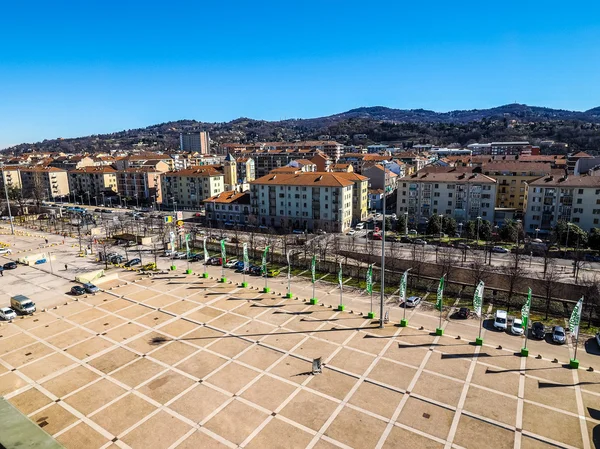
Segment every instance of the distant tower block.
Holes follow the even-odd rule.
[[[197,132],[193,133],[180,133],[180,151],[190,152],[194,153],[195,152],[203,154],[210,154],[210,140],[208,132]]]
[[[229,186],[228,189],[233,190],[237,184],[237,166],[236,159],[230,154],[228,154],[225,159],[223,164],[224,178],[224,182],[226,186]]]

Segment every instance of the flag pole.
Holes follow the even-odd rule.
[[[265,281],[265,285],[263,291],[263,293],[269,293],[270,291],[269,287],[268,286],[268,275],[266,267],[267,261],[267,257],[270,246],[266,246],[262,256],[262,267],[261,271],[263,276],[264,276]]]
[[[532,293],[531,288],[528,289],[528,294],[526,302],[522,309],[521,314],[524,326],[525,338],[524,346],[521,350],[521,356],[528,357],[529,351],[527,347],[528,340],[529,320],[529,315],[531,303],[531,299]]]
[[[405,327],[409,324],[406,318],[406,294],[408,279],[408,272],[413,268],[408,268],[403,275],[401,282],[399,295],[399,299],[402,300],[403,306],[403,318],[400,323],[400,327]]]
[[[312,296],[310,300],[310,304],[315,306],[318,302],[318,298],[317,300],[315,290],[316,284],[316,256],[314,253],[311,262],[311,269],[312,291]]]
[[[243,265],[242,269],[243,277],[242,287],[247,289],[248,285],[246,281],[246,271],[248,270],[249,266],[248,250],[248,246],[247,242],[243,242]]]
[[[367,275],[367,292],[370,293],[370,311],[368,314],[368,318],[372,320],[375,316],[375,315],[373,311],[373,298],[372,277],[372,270],[373,264],[369,264]]]
[[[290,259],[291,251],[289,251],[286,256],[287,260],[288,267],[287,280],[287,289],[286,298],[292,298],[293,296],[291,292],[291,266]]]
[[[445,274],[440,278],[440,282],[438,287],[437,296],[436,306],[438,307],[440,313],[439,318],[439,326],[436,330],[436,335],[441,336],[443,335],[442,320],[443,301],[443,297],[444,281],[446,274]]]
[[[225,241],[223,238],[220,242],[221,246],[221,258],[222,262],[221,267],[222,265],[222,270],[221,283],[225,283],[227,280],[225,276],[225,269],[224,265],[226,262],[226,252]]]
[[[338,307],[338,311],[343,311],[345,310],[345,306],[343,304],[343,281],[342,264],[340,261],[339,263],[338,280],[340,291],[340,303]]]
[[[579,369],[579,362],[577,358],[578,341],[580,322],[583,306],[583,297],[581,297],[572,312],[571,317],[569,321],[569,329],[572,334],[575,330],[575,342],[574,355],[572,359],[570,359],[570,367],[573,369]]]

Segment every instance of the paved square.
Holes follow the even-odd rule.
[[[596,372],[574,371],[546,359],[521,358],[509,351],[488,346],[479,347],[450,335],[441,337],[413,327],[401,328],[391,324],[380,330],[377,323],[360,315],[306,303],[193,276],[167,275],[144,276],[127,271],[105,291],[75,299],[67,296],[33,316],[0,325],[0,393],[67,448],[188,448],[207,447],[292,448],[501,447],[593,447],[593,436],[600,425],[600,376]],[[312,375],[312,358],[321,357],[324,364],[323,374]]]

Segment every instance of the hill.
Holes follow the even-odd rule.
[[[14,153],[33,151],[95,152],[121,149],[144,148],[157,151],[170,151],[179,149],[179,132],[208,131],[218,147],[218,143],[316,139],[320,136],[328,136],[345,144],[393,143],[410,147],[413,143],[430,143],[436,145],[465,144],[475,142],[487,142],[501,140],[528,140],[535,144],[544,141],[556,141],[566,143],[571,150],[600,151],[600,107],[580,112],[517,104],[509,104],[489,109],[459,110],[442,113],[423,109],[403,110],[379,106],[358,108],[330,116],[305,119],[291,119],[280,121],[269,121],[241,118],[225,123],[206,123],[193,120],[181,120],[154,125],[140,129],[124,130],[119,132],[68,139],[45,140],[37,143],[18,145],[7,150]],[[367,140],[357,141],[352,137],[356,134],[367,134]]]

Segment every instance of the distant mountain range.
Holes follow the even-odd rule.
[[[529,140],[533,143],[550,140],[567,143],[569,148],[590,151],[600,151],[600,107],[581,112],[517,104],[510,104],[489,109],[459,110],[442,113],[423,109],[403,110],[379,106],[358,108],[326,117],[270,121],[241,118],[224,123],[208,123],[191,120],[180,120],[150,126],[146,128],[128,130],[107,134],[67,139],[54,139],[32,144],[20,144],[8,150],[17,153],[30,150],[40,151],[93,152],[144,147],[150,150],[165,151],[178,149],[180,132],[210,131],[211,138],[217,144],[227,142],[286,141],[316,139],[321,136],[328,136],[345,144],[367,144],[377,142],[399,144],[409,147],[415,143],[431,143],[436,145],[463,144],[474,142],[485,142],[510,139]],[[368,138],[358,142],[352,137],[356,134],[365,134]]]

